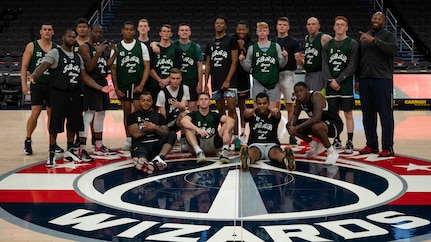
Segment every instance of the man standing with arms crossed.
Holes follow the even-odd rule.
[[[94,154],[99,155],[111,155],[116,153],[104,146],[102,140],[103,126],[105,115],[105,110],[107,110],[109,106],[109,95],[98,91],[86,85],[83,85],[83,90],[84,96],[83,103],[84,113],[83,117],[84,123],[84,131],[79,132],[80,142],[80,151],[82,159],[93,159],[87,154],[86,144],[88,133],[88,128],[93,119],[95,145]],[[115,48],[114,53],[108,60],[105,56],[105,50],[108,45],[106,41],[101,43],[99,42],[103,36],[103,27],[99,24],[94,24],[91,28],[89,41],[80,46],[79,53],[82,56],[85,66],[87,72],[99,85],[104,86],[108,85],[106,78],[108,71],[117,55]]]
[[[280,17],[277,22],[276,28],[277,30],[277,37],[271,41],[278,43],[282,49],[286,50],[288,54],[288,60],[285,66],[280,68],[279,79],[280,94],[283,94],[286,108],[287,112],[287,117],[289,121],[293,113],[293,102],[294,104],[293,95],[294,92],[293,87],[296,82],[295,75],[295,71],[297,68],[297,66],[302,66],[302,62],[300,57],[301,53],[301,47],[299,41],[295,38],[289,35],[290,25],[289,19],[286,17]],[[290,136],[289,141],[290,145],[296,145],[297,142],[294,136]],[[280,98],[281,101],[281,95]]]
[[[49,124],[51,112],[49,79],[49,71],[44,72],[42,76],[34,80],[34,83],[30,83],[30,89],[27,85],[27,71],[33,72],[42,62],[42,60],[51,49],[58,46],[52,42],[52,37],[54,34],[53,26],[49,23],[43,23],[39,31],[41,38],[38,40],[28,43],[24,51],[21,64],[21,81],[22,91],[24,95],[31,94],[31,114],[27,121],[26,135],[26,139],[24,142],[24,154],[29,155],[33,154],[31,137],[37,125],[37,121],[45,103],[46,109],[48,119],[47,127]],[[60,153],[65,151],[56,144],[55,152]]]

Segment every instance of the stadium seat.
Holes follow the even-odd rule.
[[[21,84],[21,76],[19,71],[12,71],[3,76],[4,80],[3,83],[4,83],[3,88],[1,91],[2,94],[2,98],[1,102],[0,107],[7,107],[9,103],[17,103],[17,106],[21,106],[23,102],[23,98]],[[5,72],[2,73],[5,74]]]

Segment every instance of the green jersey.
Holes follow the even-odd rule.
[[[313,40],[312,41],[309,35],[308,35],[305,41],[305,60],[303,68],[308,72],[312,72],[321,71],[322,69],[322,48],[321,39],[323,35],[323,33],[321,32],[317,34]]]
[[[274,88],[279,81],[279,67],[278,56],[276,47],[276,43],[271,42],[269,47],[267,51],[265,52],[261,50],[257,43],[253,44],[252,71],[252,76],[257,80],[264,86],[269,89]]]
[[[117,80],[119,87],[123,87],[133,83],[138,83],[141,81],[144,69],[144,65],[142,55],[142,51],[141,42],[136,41],[134,46],[130,51],[124,48],[121,42],[117,43],[118,53],[116,61]]]
[[[30,61],[29,71],[32,73],[38,66],[42,63],[43,59],[47,53],[42,49],[38,43],[37,39],[36,41],[33,41],[34,50],[33,51]],[[49,83],[49,72],[50,71],[46,70],[41,77],[38,78],[34,81],[37,83]],[[54,43],[52,43],[51,49],[52,49],[58,46]]]
[[[337,78],[342,71],[346,69],[350,60],[350,48],[352,39],[349,37],[347,37],[341,46],[337,48],[335,44],[335,40],[331,39],[328,43],[328,65],[330,73],[333,78]],[[341,94],[344,95],[353,95],[353,75],[351,75],[342,82],[341,89],[339,92],[336,91],[331,88],[327,88],[327,95]]]

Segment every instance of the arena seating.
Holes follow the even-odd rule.
[[[158,31],[162,24],[167,23],[172,24],[175,40],[178,23],[187,22],[192,26],[192,35],[191,39],[199,43],[204,50],[207,43],[213,36],[214,31],[213,26],[216,15],[224,15],[228,20],[228,33],[233,33],[237,20],[247,20],[250,25],[250,35],[255,38],[255,23],[259,21],[265,21],[269,23],[271,32],[270,38],[274,37],[276,20],[282,16],[286,16],[290,19],[291,25],[290,34],[295,37],[302,43],[306,34],[306,21],[311,15],[319,18],[321,25],[321,31],[332,34],[334,17],[338,15],[345,15],[349,20],[349,28],[348,35],[357,40],[359,36],[359,31],[365,31],[369,29],[370,21],[370,13],[375,10],[370,9],[370,1],[357,0],[351,1],[347,4],[342,4],[337,0],[293,0],[289,1],[277,0],[262,1],[256,0],[245,0],[229,1],[211,0],[207,1],[187,0],[144,1],[140,0],[115,0],[116,4],[120,6],[108,23],[104,23],[105,31],[105,39],[121,40],[121,23],[127,19],[136,23],[142,18],[149,19],[151,27],[150,38],[154,40],[159,40]],[[39,37],[39,28],[41,23],[46,22],[53,24],[55,30],[54,41],[61,44],[61,33],[67,27],[73,28],[76,20],[81,17],[89,18],[94,9],[99,4],[101,0],[76,0],[71,2],[42,0],[36,1],[17,0],[13,2],[9,1],[2,3],[0,10],[0,68],[15,68],[20,61],[20,57],[27,43]],[[431,25],[427,17],[426,8],[421,8],[407,0],[390,0],[390,6],[398,10],[423,42],[429,47],[431,46]],[[396,69],[419,71],[430,67],[422,58],[415,64],[405,60],[396,60]],[[12,57],[14,60],[1,60],[6,56]],[[417,0],[426,6],[427,2],[423,0]],[[5,75],[1,77],[4,86]]]
[[[431,22],[428,16],[430,10],[424,6],[429,6],[429,1],[423,0],[417,0],[413,2],[406,0],[392,0],[388,2],[388,6],[395,8],[399,19],[402,24],[406,25],[407,28],[412,30],[414,34],[418,37],[418,40],[423,41],[425,46],[429,49],[431,48]]]

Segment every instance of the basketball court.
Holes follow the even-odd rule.
[[[241,171],[237,152],[230,151],[231,162],[227,164],[219,163],[217,157],[212,157],[203,165],[196,165],[196,158],[187,153],[181,153],[178,145],[168,156],[168,169],[147,175],[135,169],[127,152],[120,152],[110,157],[96,157],[95,162],[77,164],[64,162],[59,154],[56,168],[45,168],[48,144],[46,128],[41,124],[46,122],[45,112],[40,116],[38,126],[33,135],[33,156],[23,155],[22,143],[25,135],[25,124],[30,112],[25,110],[3,110],[0,120],[1,131],[0,206],[0,241],[7,241],[284,241],[431,241],[431,164],[431,131],[429,127],[431,116],[430,111],[395,111],[395,157],[380,158],[376,155],[342,154],[335,165],[324,166],[325,154],[309,160],[303,156],[306,147],[299,145],[294,148],[297,161],[297,171],[289,172],[283,167],[269,161],[262,161],[252,165],[249,171]],[[122,111],[107,111],[104,136],[104,143],[110,147],[121,147],[125,139],[122,120]],[[355,121],[355,134],[353,142],[357,150],[365,145],[360,111],[354,111]],[[286,121],[283,117],[279,130],[282,143],[287,143],[288,134],[283,128]],[[66,146],[65,135],[61,134],[57,142],[62,148]],[[341,135],[344,144],[346,134]]]

